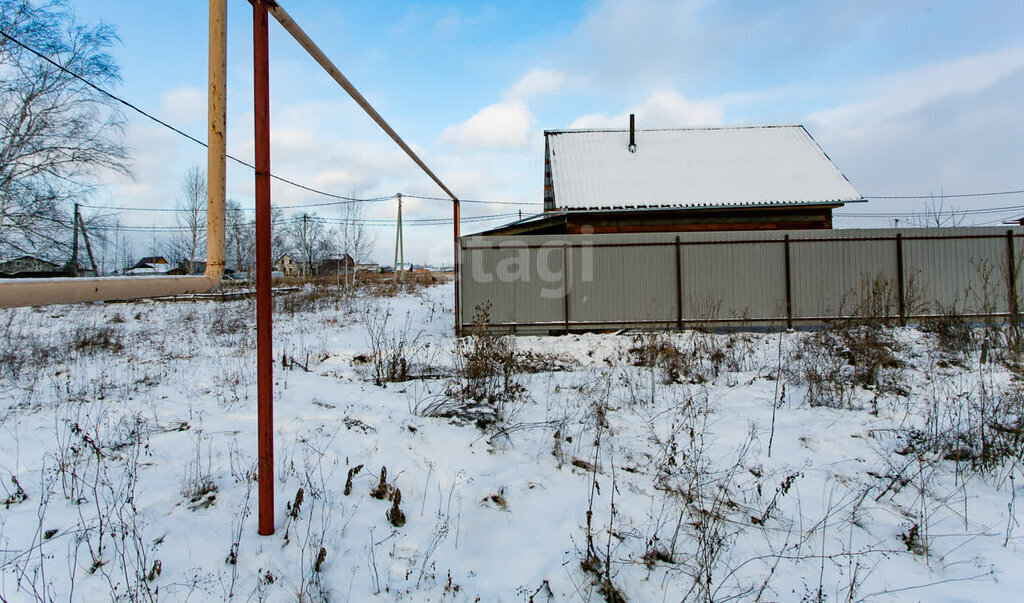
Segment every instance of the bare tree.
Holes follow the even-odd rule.
[[[255,250],[255,241],[254,224],[250,216],[246,215],[238,201],[229,199],[226,203],[226,246],[229,253],[234,253],[234,265],[236,272],[250,272],[252,261]]]
[[[315,272],[316,268],[332,251],[331,241],[333,234],[324,224],[323,220],[318,215],[305,212],[293,218],[287,223],[286,231],[292,247],[301,259],[303,277]]]
[[[125,118],[113,100],[93,89],[75,75],[103,87],[119,81],[118,67],[106,50],[118,40],[113,28],[107,25],[88,26],[77,24],[72,10],[65,0],[0,0],[0,28],[8,37],[0,38],[0,233],[0,255],[23,253],[57,258],[67,252],[72,223],[66,202],[87,195],[96,173],[108,169],[128,175],[128,154],[121,142]],[[37,56],[29,47],[49,59]]]
[[[206,240],[206,209],[207,185],[205,175],[199,167],[192,167],[184,174],[180,194],[177,203],[177,219],[179,230],[173,244],[172,250],[176,260],[185,263],[189,273],[193,272],[193,266],[199,256],[205,256]]]
[[[932,196],[927,203],[923,212],[915,215],[910,220],[912,225],[920,228],[931,227],[955,227],[963,225],[966,218],[966,213],[955,206],[946,206],[944,195],[940,194],[939,197]]]
[[[341,224],[337,232],[338,246],[341,253],[349,255],[356,264],[368,263],[375,241],[375,236],[368,229],[363,218],[363,201],[347,203],[341,206]],[[354,280],[354,271],[350,276]]]
[[[271,264],[275,263],[282,255],[293,251],[289,239],[289,234],[287,230],[287,224],[283,214],[283,210],[277,208],[271,207]],[[254,225],[253,252],[253,257],[255,260],[255,227]]]

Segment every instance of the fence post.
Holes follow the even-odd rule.
[[[898,309],[900,327],[906,325],[905,301],[904,278],[904,270],[903,253],[902,234],[897,232],[896,239],[897,269]]]
[[[563,296],[564,316],[564,326],[565,334],[569,334],[569,275],[568,252],[568,244],[563,242],[563,278],[564,292]]]
[[[786,301],[787,323],[787,328],[792,329],[793,325],[792,300],[791,273],[790,235],[786,234],[784,238],[785,277]]]
[[[1018,303],[1016,287],[1016,273],[1015,248],[1013,234],[1013,230],[1007,230],[1008,276],[1009,302],[1009,307],[1011,318],[1011,324],[1016,325],[1017,321],[1018,307]]]
[[[682,294],[681,256],[680,237],[676,235],[675,240],[675,260],[676,282],[677,319],[677,330],[682,331],[683,327]]]

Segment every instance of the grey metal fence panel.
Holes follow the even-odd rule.
[[[489,321],[524,333],[634,326],[670,327],[682,324],[747,324],[814,323],[839,317],[868,316],[912,319],[950,312],[1007,316],[1022,293],[1021,268],[1024,258],[1024,228],[949,228],[945,229],[867,229],[795,231],[620,234],[597,235],[470,236],[460,239],[460,323],[472,325],[475,308],[490,305]],[[1016,299],[1009,288],[1012,248]]]
[[[1006,236],[1001,237],[935,240],[908,240],[904,243],[906,272],[913,313],[924,314],[988,314],[1010,312],[1007,282],[1008,270],[1007,264],[1008,246]]]
[[[571,283],[569,302],[571,321],[591,323],[622,322],[638,321],[651,323],[676,321],[677,312],[676,293],[675,246],[645,246],[641,247],[584,247],[570,249]]]
[[[773,320],[784,320],[786,316],[784,246],[781,242],[768,240],[755,244],[743,243],[704,245],[686,244],[681,247],[684,309],[683,316],[684,321],[700,320],[715,321],[736,319]]]
[[[516,247],[502,247],[463,250],[460,288],[462,295],[460,306],[463,325],[472,326],[476,312],[486,311],[488,322],[512,325],[527,322],[564,322],[563,301],[562,256],[559,248],[552,252]],[[537,270],[538,258],[544,261],[541,270]]]
[[[898,315],[897,290],[897,256],[895,240],[818,240],[791,242],[791,258],[793,311],[794,319],[813,319],[822,317],[855,316],[893,317]]]

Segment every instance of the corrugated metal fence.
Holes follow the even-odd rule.
[[[934,229],[880,229],[584,235],[472,236],[460,238],[459,320],[464,329],[474,325],[475,315],[486,309],[488,324],[522,333],[604,330],[630,327],[681,328],[688,326],[793,326],[849,317],[872,317],[904,322],[946,315],[1007,318],[1016,315],[1020,290],[1021,240],[1024,228],[938,228]]]

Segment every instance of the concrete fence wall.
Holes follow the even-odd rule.
[[[1006,319],[1016,314],[1021,293],[1019,273],[1024,253],[1024,228],[985,228],[885,229],[589,235],[473,236],[460,238],[459,321],[467,329],[485,309],[489,325],[525,333],[540,333],[628,328],[683,328],[689,326],[757,326],[782,327],[820,323],[841,317],[881,317],[897,322],[915,321],[949,314]]]

